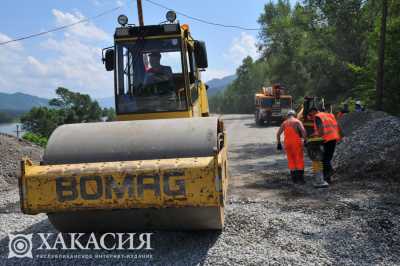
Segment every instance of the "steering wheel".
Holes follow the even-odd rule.
[[[170,80],[170,76],[168,74],[160,72],[156,72],[156,73],[151,72],[146,74],[145,83],[145,85],[150,85],[162,82],[165,82]]]

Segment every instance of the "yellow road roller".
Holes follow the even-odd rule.
[[[22,173],[19,181],[21,209],[26,214],[47,213],[50,222],[61,232],[123,232],[143,230],[222,230],[224,223],[224,207],[228,182],[227,163],[227,142],[223,121],[216,117],[209,116],[206,86],[200,79],[200,73],[208,67],[205,43],[192,38],[188,25],[181,25],[175,21],[175,13],[171,11],[166,15],[169,21],[158,25],[130,25],[126,16],[118,16],[119,25],[114,33],[114,46],[103,49],[103,60],[106,70],[114,73],[115,104],[118,121],[112,122],[69,124],[60,126],[51,134],[40,165],[34,165],[28,158],[22,161]]]

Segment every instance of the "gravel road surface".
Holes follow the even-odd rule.
[[[306,177],[307,184],[303,186],[295,186],[290,183],[285,157],[275,149],[275,139],[276,127],[256,127],[252,116],[244,115],[228,115],[223,117],[228,131],[230,180],[228,204],[226,208],[226,227],[222,233],[210,232],[152,232],[152,251],[134,251],[135,254],[149,257],[133,259],[122,258],[90,259],[97,255],[128,255],[133,253],[114,251],[49,251],[33,250],[34,259],[7,259],[9,239],[7,234],[56,233],[48,221],[46,215],[31,216],[22,214],[19,209],[18,192],[15,187],[2,192],[0,196],[0,264],[26,264],[71,265],[75,264],[92,265],[112,264],[117,265],[130,263],[167,265],[171,264],[188,265],[206,264],[219,265],[245,264],[258,265],[267,264],[302,265],[306,264],[329,265],[355,264],[359,265],[374,264],[391,265],[400,264],[400,185],[396,182],[384,179],[379,180],[359,178],[355,180],[342,180],[337,175],[335,182],[330,188],[316,190],[311,185],[309,162],[307,162]],[[64,255],[87,255],[88,259],[71,259],[37,258],[37,254]],[[39,238],[34,234],[33,247],[39,247]]]

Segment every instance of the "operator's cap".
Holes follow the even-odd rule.
[[[296,112],[293,110],[289,110],[287,114],[287,116],[296,116]]]
[[[361,105],[361,100],[360,102],[359,100],[354,103],[357,105]]]

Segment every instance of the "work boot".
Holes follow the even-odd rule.
[[[329,187],[329,184],[325,181],[322,173],[320,172],[316,173],[314,173],[315,179],[313,186],[316,188],[324,188]]]
[[[297,179],[300,184],[304,184],[306,183],[304,179],[304,170],[299,170],[298,169],[297,174],[298,172]]]
[[[297,183],[297,180],[296,171],[290,171],[291,178],[293,182],[293,183]]]
[[[331,177],[334,173],[334,171],[331,165],[329,164],[331,163],[324,163],[323,168],[323,176],[325,181],[330,184],[332,183],[331,178]]]
[[[323,172],[323,176],[325,181],[329,184],[333,183],[332,182],[331,177],[332,176],[334,172],[333,169],[330,168],[326,169],[324,167]]]

